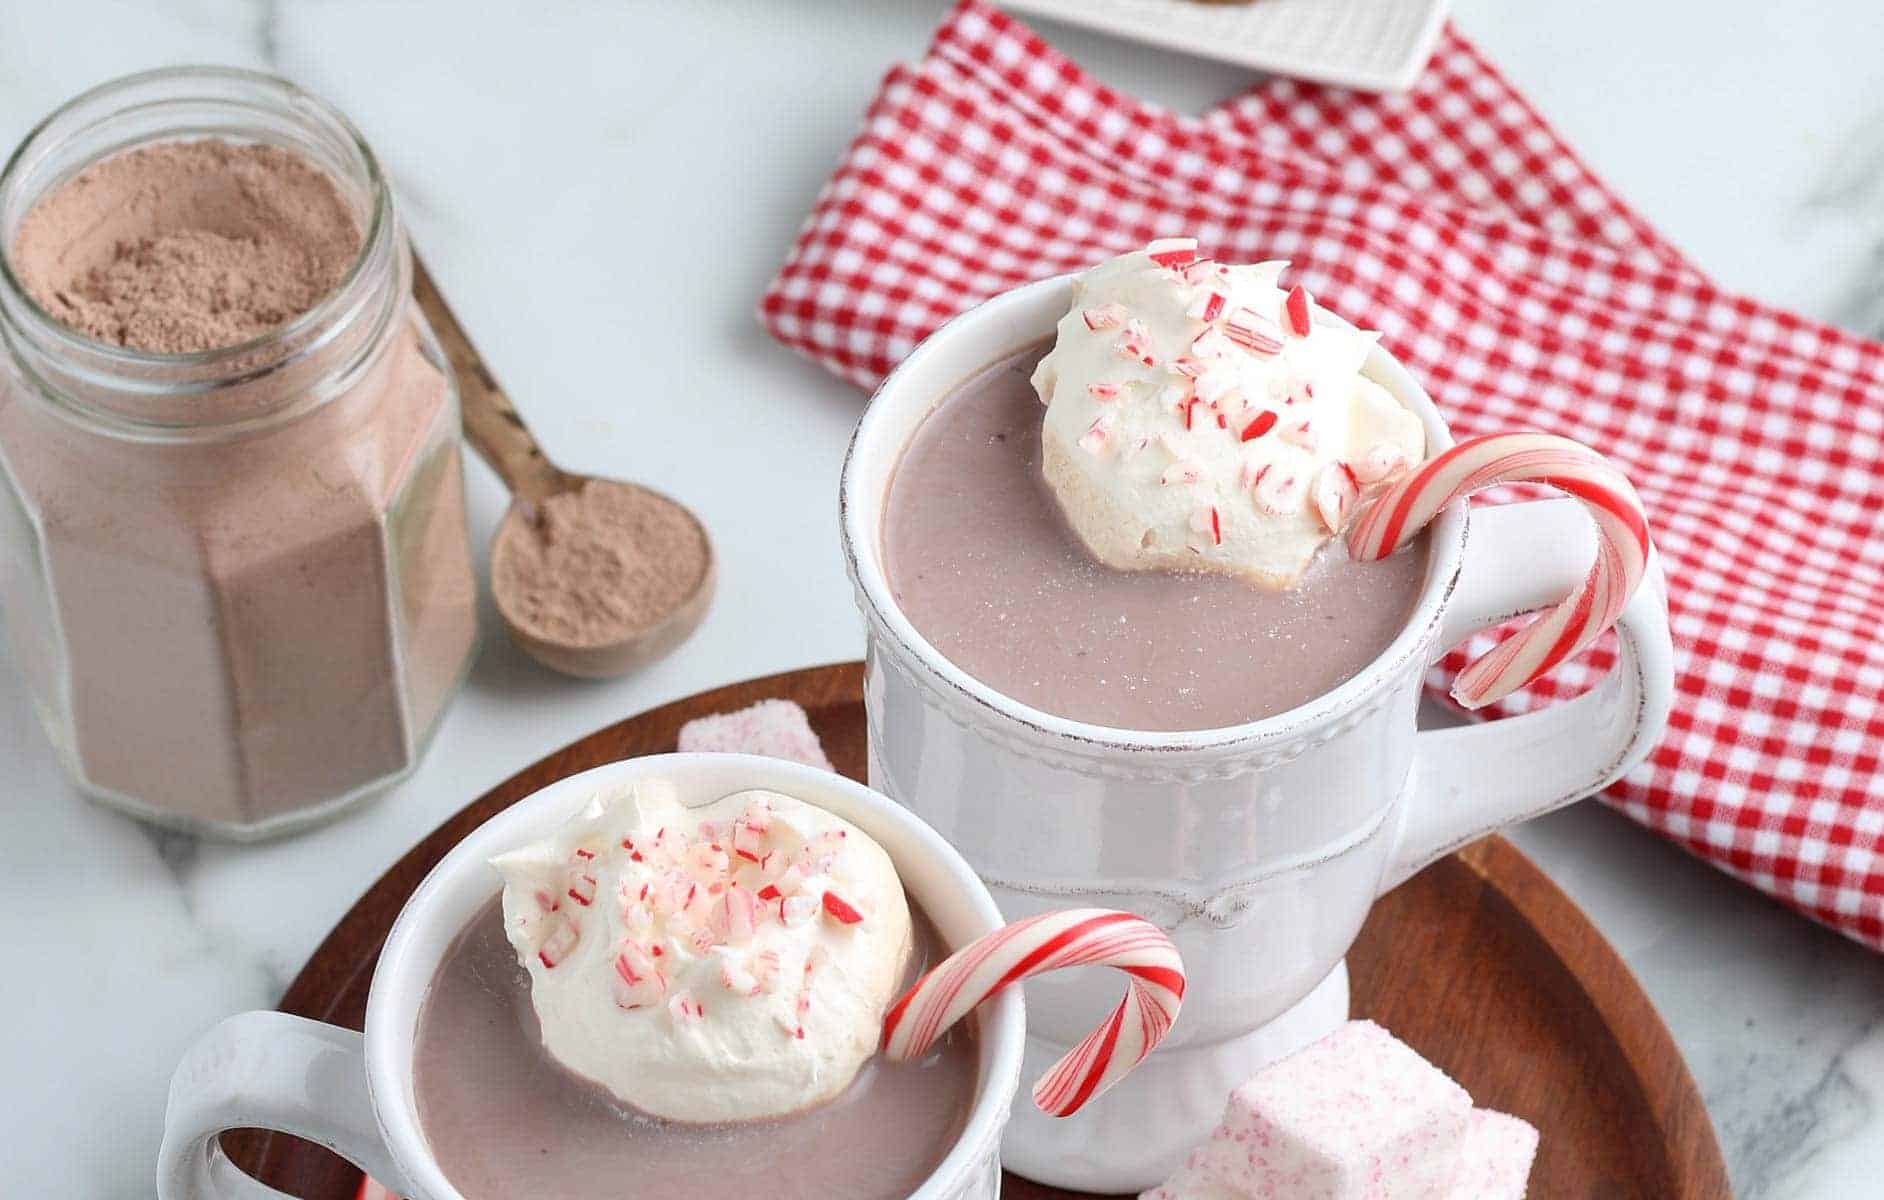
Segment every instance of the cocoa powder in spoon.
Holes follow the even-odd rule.
[[[519,508],[507,518],[493,546],[491,568],[493,590],[500,610],[519,630],[545,641],[580,647],[607,645],[652,628],[695,594],[711,560],[709,545],[703,531],[684,509],[638,486],[596,478],[577,491],[552,496],[538,506],[534,524]]]

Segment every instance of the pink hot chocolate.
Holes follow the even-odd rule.
[[[887,574],[896,603],[923,637],[961,670],[1005,695],[1058,716],[1115,728],[1156,731],[1214,729],[1274,716],[1329,692],[1376,660],[1403,630],[1419,599],[1427,568],[1426,541],[1377,563],[1355,563],[1338,544],[1323,548],[1296,587],[1276,592],[1224,574],[1115,570],[1095,562],[1069,527],[1043,474],[1040,402],[1029,379],[1048,346],[1044,342],[1015,352],[964,381],[939,403],[914,434],[888,489],[882,542]]]

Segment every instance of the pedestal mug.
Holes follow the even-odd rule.
[[[1474,727],[1417,732],[1415,719],[1423,674],[1443,652],[1473,632],[1562,599],[1595,557],[1595,533],[1576,501],[1557,499],[1443,513],[1432,525],[1428,573],[1413,616],[1391,646],[1357,676],[1293,711],[1241,726],[1197,732],[1140,732],[1087,725],[1031,708],[966,675],[931,646],[893,603],[881,552],[885,499],[894,468],[917,426],[957,384],[994,362],[1049,337],[1071,301],[1071,275],[1026,286],[984,303],[935,332],[885,380],[856,431],[841,479],[841,538],[868,636],[867,702],[871,785],[910,807],[967,857],[1010,919],[1074,904],[1129,909],[1160,923],[1181,948],[1190,980],[1182,1014],[1166,1045],[1117,1088],[1064,1122],[1017,1105],[1002,1154],[1010,1169],[1054,1185],[1103,1193],[1141,1189],[1161,1179],[1218,1118],[1228,1092],[1262,1066],[1327,1032],[1348,1015],[1344,956],[1375,898],[1433,860],[1493,830],[1555,809],[1611,783],[1645,756],[1665,726],[1672,689],[1672,660],[1662,572],[1656,561],[1619,621],[1619,665],[1593,690],[1559,706]],[[1029,982],[1028,1072],[1044,1069],[1098,1021],[1101,995],[1073,973]],[[1453,444],[1444,420],[1415,378],[1378,346],[1363,369],[1422,418],[1432,453]]]

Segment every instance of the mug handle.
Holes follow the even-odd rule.
[[[1383,893],[1437,859],[1493,831],[1549,812],[1606,787],[1643,760],[1665,730],[1673,694],[1673,655],[1660,558],[1652,556],[1642,582],[1616,622],[1620,651],[1615,669],[1591,691],[1565,703],[1489,723],[1421,732],[1416,736],[1409,803],[1403,805],[1395,851],[1379,886]],[[1463,561],[1438,639],[1442,653],[1473,633],[1557,602],[1582,579],[1596,553],[1596,534],[1579,501],[1548,499],[1471,509]]]
[[[218,1136],[229,1129],[262,1128],[302,1137],[333,1150],[402,1194],[411,1194],[378,1129],[367,1087],[362,1034],[283,1013],[256,1011],[230,1017],[213,1028],[188,1050],[172,1079],[158,1166],[158,1200],[295,1200],[241,1172],[224,1154]]]

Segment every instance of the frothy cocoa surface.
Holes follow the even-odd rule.
[[[1094,563],[1068,528],[1041,473],[1041,408],[1028,376],[1049,347],[1042,342],[990,366],[955,389],[917,430],[890,484],[883,534],[886,572],[895,601],[925,638],[960,669],[1010,697],[1056,715],[1114,728],[1157,731],[1214,729],[1272,716],[1311,700],[1357,674],[1392,642],[1411,615],[1426,576],[1426,539],[1381,563],[1353,564],[1337,542],[1324,549],[1294,589],[1275,592],[1219,575],[1117,571]]]
[[[889,1200],[909,1195],[933,1172],[965,1126],[978,1074],[976,1039],[959,1025],[922,1062],[895,1066],[874,1058],[838,1100],[792,1117],[737,1125],[677,1125],[623,1110],[602,1093],[567,1074],[542,1051],[529,998],[529,981],[504,933],[500,905],[494,900],[467,925],[435,975],[420,1017],[414,1063],[414,1088],[422,1128],[446,1176],[470,1200],[635,1200],[676,1197],[703,1200]],[[940,956],[941,942],[928,921],[912,907],[916,938],[910,981]]]

